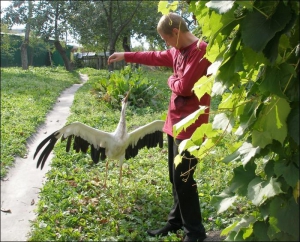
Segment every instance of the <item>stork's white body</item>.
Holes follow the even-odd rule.
[[[51,152],[57,140],[61,138],[63,140],[68,138],[67,149],[68,152],[73,138],[75,138],[73,147],[77,152],[81,151],[86,152],[89,145],[91,146],[92,160],[97,163],[100,156],[102,160],[106,158],[114,160],[119,160],[120,170],[120,182],[121,180],[123,159],[134,157],[137,153],[137,149],[147,146],[148,147],[154,147],[158,144],[162,145],[162,129],[165,121],[160,120],[156,120],[146,125],[140,127],[129,133],[127,133],[125,114],[125,111],[127,103],[127,95],[122,104],[121,117],[115,132],[107,132],[96,129],[79,122],[74,122],[61,128],[61,129],[55,132],[42,141],[35,151],[34,158],[42,147],[49,141],[50,141],[43,151],[38,160],[37,167],[41,164],[41,169],[42,169],[50,152]],[[152,138],[150,142],[145,142],[145,138],[158,132],[161,133],[160,138]]]

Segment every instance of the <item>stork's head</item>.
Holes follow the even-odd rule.
[[[126,95],[122,101],[123,104],[127,103],[130,91],[131,90],[129,90]]]

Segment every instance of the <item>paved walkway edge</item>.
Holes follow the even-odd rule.
[[[8,174],[5,179],[1,183],[1,210],[10,210],[11,212],[1,212],[1,241],[27,241],[29,232],[31,231],[30,222],[36,218],[35,211],[39,193],[46,179],[45,175],[50,168],[50,161],[53,156],[51,153],[42,171],[41,169],[36,169],[36,160],[33,160],[33,155],[38,144],[49,135],[59,129],[65,124],[70,113],[70,108],[73,102],[75,93],[88,79],[87,75],[80,74],[80,78],[83,84],[75,84],[69,88],[62,92],[53,108],[47,115],[45,123],[39,127],[37,131],[29,140],[27,144],[28,150],[27,158],[16,158],[14,167],[10,169]]]

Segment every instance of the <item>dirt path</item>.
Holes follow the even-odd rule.
[[[80,84],[75,84],[71,87],[67,89],[61,94],[53,108],[48,114],[46,118],[45,124],[39,127],[38,131],[29,140],[27,144],[28,150],[28,154],[26,158],[16,158],[14,167],[10,169],[9,173],[3,181],[1,181],[1,241],[26,241],[28,233],[30,230],[30,220],[33,220],[36,216],[34,212],[38,198],[39,192],[45,181],[45,175],[49,169],[49,162],[46,162],[45,166],[42,171],[36,169],[36,161],[33,160],[33,155],[38,144],[48,135],[60,128],[65,124],[70,113],[70,107],[73,102],[75,93],[88,79],[87,75],[80,75],[80,79],[84,83]],[[53,157],[50,153],[49,160]]]

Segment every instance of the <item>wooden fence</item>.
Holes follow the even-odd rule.
[[[82,63],[83,67],[88,67],[96,69],[108,69],[107,60],[108,57],[103,56],[99,56],[95,55],[96,56],[82,56],[82,58],[78,59]],[[121,61],[113,63],[114,67],[115,70],[119,70],[123,68],[126,64],[124,60]]]

